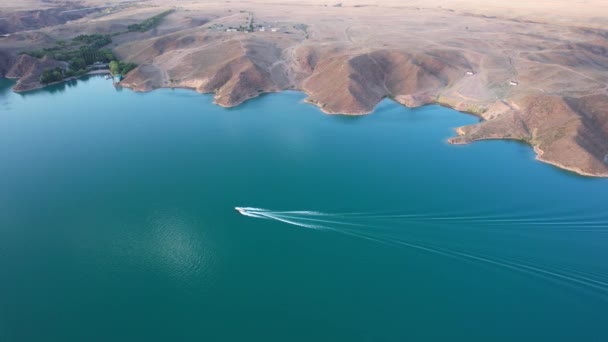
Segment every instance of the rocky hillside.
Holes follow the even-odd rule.
[[[451,142],[460,144],[486,139],[516,139],[530,144],[537,152],[540,160],[586,175],[608,176],[608,32],[608,19],[595,16],[585,19],[588,13],[572,9],[573,15],[535,12],[534,20],[524,20],[526,11],[522,9],[516,16],[482,15],[434,6],[407,7],[394,2],[390,9],[346,2],[341,7],[330,7],[314,2],[304,6],[288,0],[283,3],[250,3],[245,11],[240,4],[184,2],[157,27],[146,32],[133,32],[117,37],[112,51],[122,60],[136,63],[140,66],[128,74],[121,84],[140,92],[165,87],[181,87],[214,94],[216,103],[223,106],[235,106],[262,93],[296,88],[308,94],[308,101],[320,107],[325,113],[369,114],[382,99],[389,98],[409,107],[437,103],[477,115],[483,120],[478,124],[459,128]],[[149,0],[155,6],[130,9],[90,21],[92,26],[104,32],[124,24],[132,15],[141,18],[144,12],[158,14],[171,8],[162,3]],[[23,85],[35,78],[38,66],[52,61],[19,60],[9,75],[24,75]],[[44,31],[51,37],[75,36],[83,28],[68,24]],[[476,12],[483,13],[483,7],[476,6]],[[566,6],[565,0],[555,0],[562,5]]]
[[[46,57],[40,59],[26,55],[20,55],[16,59],[11,67],[5,75],[8,78],[19,79],[13,89],[15,91],[23,91],[35,89],[41,87],[40,78],[41,75],[44,70],[58,68],[64,68],[66,67],[65,63],[53,60]]]

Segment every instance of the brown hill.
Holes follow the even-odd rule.
[[[40,59],[26,55],[20,55],[14,62],[8,71],[5,76],[9,78],[19,79],[13,89],[15,91],[25,91],[39,88],[42,86],[40,82],[40,77],[43,71],[47,69],[61,68],[65,68],[65,63],[61,62],[45,57]]]
[[[506,11],[504,1],[459,0],[450,2],[438,0],[413,1],[385,0],[370,3],[359,0],[344,0],[341,6],[328,6],[323,1],[268,0],[264,2],[230,3],[183,0],[170,7],[160,0],[147,0],[103,15],[34,31],[18,33],[0,41],[0,51],[16,51],[29,43],[40,45],[48,39],[67,39],[82,33],[123,31],[126,26],[168,9],[176,9],[160,25],[146,32],[135,32],[114,36],[113,50],[120,58],[140,64],[121,83],[141,92],[163,87],[182,87],[215,94],[215,101],[222,106],[233,106],[264,92],[297,89],[307,93],[310,101],[327,113],[360,114],[370,113],[379,101],[388,97],[408,107],[436,103],[478,115],[483,121],[478,124],[460,128],[452,143],[465,143],[485,139],[516,139],[530,143],[539,154],[539,159],[582,174],[608,176],[608,29],[608,17],[599,15],[608,9],[605,3],[596,0],[577,7],[565,0],[530,2],[510,2]],[[32,81],[36,72],[23,72],[29,64],[52,62],[20,60],[13,74],[28,75]],[[101,2],[85,0],[79,6]]]
[[[530,96],[520,101],[524,106],[518,109],[512,108],[492,119],[476,125],[458,128],[458,132],[461,136],[450,140],[454,143],[467,143],[473,141],[487,139],[514,139],[527,142],[534,146],[540,160],[586,175],[608,176],[606,165],[608,161],[608,112],[603,108],[608,108],[608,95],[592,95],[578,98],[551,96]]]
[[[63,24],[71,20],[77,20],[92,12],[93,11],[75,11],[75,10],[85,8],[71,3],[67,3],[59,8],[53,8],[37,10],[18,11],[9,14],[0,21],[0,34],[12,33],[20,31],[37,29],[45,27]]]

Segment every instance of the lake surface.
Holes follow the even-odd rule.
[[[436,106],[408,109],[387,101],[380,104],[374,114],[362,117],[326,116],[313,106],[301,103],[305,95],[295,92],[266,95],[229,110],[212,105],[212,97],[185,90],[160,90],[145,94],[116,89],[100,76],[21,95],[10,92],[11,82],[0,79],[0,341],[324,341],[608,341],[608,180],[580,177],[536,161],[531,148],[514,142],[492,141],[457,147],[445,143],[456,127],[477,122],[474,117]],[[247,217],[236,212],[234,206],[255,207],[259,217]]]

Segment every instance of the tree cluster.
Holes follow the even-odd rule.
[[[98,49],[111,43],[112,41],[111,36],[107,34],[104,35],[100,34],[93,34],[91,35],[79,35],[73,39],[74,42],[79,43],[86,44],[89,48],[94,49]]]
[[[124,75],[138,66],[134,63],[131,63],[119,61],[113,61],[109,63],[110,72],[115,75],[118,74]]]
[[[157,15],[144,20],[140,23],[129,25],[127,28],[129,32],[144,32],[149,30],[157,26],[165,17],[173,12],[173,10],[168,10]]]
[[[134,63],[130,63],[119,61],[109,49],[102,48],[112,43],[112,35],[108,34],[82,34],[67,42],[62,40],[58,40],[55,46],[25,53],[31,56],[39,58],[47,57],[57,60],[67,62],[70,67],[66,70],[59,68],[44,70],[40,78],[41,82],[45,84],[60,81],[66,78],[85,75],[92,65],[97,62],[108,63],[112,73],[125,75],[138,66]],[[173,12],[173,10],[169,10],[147,19],[138,24],[128,26],[129,31],[146,31],[158,25],[162,20],[166,16]],[[114,35],[121,34],[116,32]]]
[[[64,78],[64,71],[60,68],[53,68],[55,69],[50,69],[44,70],[40,77],[40,79],[41,83],[45,84],[62,81]]]

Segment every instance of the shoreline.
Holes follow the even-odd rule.
[[[597,173],[597,174],[586,172],[578,168],[574,167],[569,167],[564,165],[560,163],[545,159],[542,156],[545,152],[537,146],[531,146],[536,154],[536,158],[535,159],[539,161],[559,168],[565,170],[572,172],[580,176],[598,178],[608,178],[608,173]]]
[[[581,170],[580,168],[567,166],[561,163],[543,158],[544,151],[537,146],[533,145],[526,141],[521,139],[512,138],[506,137],[485,137],[472,140],[468,140],[460,142],[454,142],[453,139],[455,138],[449,138],[447,143],[454,145],[468,145],[477,142],[495,140],[501,140],[518,142],[522,143],[531,148],[535,153],[535,160],[558,168],[575,174],[582,177],[604,178],[608,178],[608,173],[592,173]],[[459,127],[455,129],[457,133],[462,129]]]
[[[23,93],[31,91],[43,89],[47,87],[60,84],[65,83],[69,81],[77,80],[83,77],[91,75],[100,75],[111,74],[110,70],[105,69],[101,70],[96,70],[90,71],[83,75],[70,77],[62,80],[45,84],[39,83],[36,86],[21,90],[15,90],[13,86],[12,91],[18,93]],[[19,78],[4,77],[4,78],[14,80],[19,80]]]
[[[442,107],[450,109],[462,114],[475,116],[481,120],[481,122],[486,121],[482,116],[472,111],[460,110],[451,105],[437,101],[426,102],[416,106],[408,106],[398,101],[393,97],[387,96],[377,103],[371,111],[355,113],[340,113],[327,111],[315,101],[310,100],[310,94],[304,89],[285,89],[287,90],[269,91],[260,92],[237,103],[229,105],[220,104],[214,99],[213,103],[223,108],[230,108],[238,106],[247,101],[258,97],[264,94],[278,93],[289,90],[301,92],[307,96],[303,103],[314,105],[324,114],[329,115],[360,116],[373,114],[377,105],[384,100],[388,99],[401,106],[413,109],[428,105],[438,105]],[[542,158],[543,151],[536,146],[531,144],[527,141],[508,137],[489,137],[459,142],[454,142],[454,137],[448,139],[448,143],[454,145],[467,145],[478,141],[489,140],[505,140],[516,141],[524,143],[535,152],[535,160],[540,162],[545,163],[566,171],[572,172],[582,177],[608,178],[608,172],[604,173],[593,173],[587,172],[575,167],[570,167],[556,161],[553,161]],[[200,94],[216,94],[213,92],[200,92],[195,89],[186,87],[159,87],[158,89],[182,89],[193,90]],[[462,129],[460,127],[453,129],[458,136],[462,136]],[[135,90],[127,85],[123,87],[139,92],[149,92],[155,90]]]
[[[310,99],[310,94],[304,89],[284,89],[286,90],[266,91],[260,92],[247,97],[240,101],[229,105],[218,103],[214,95],[213,104],[227,109],[239,106],[245,102],[259,97],[265,94],[279,93],[285,91],[296,91],[304,94],[308,97],[302,102],[313,105],[322,113],[326,115],[360,116],[373,114],[378,104],[388,98],[397,105],[413,109],[429,105],[438,105],[445,108],[453,110],[459,113],[474,116],[484,121],[483,117],[476,113],[464,110],[459,110],[448,104],[437,101],[426,102],[416,106],[408,106],[389,96],[385,97],[375,104],[373,110],[354,113],[345,113],[331,112],[326,110],[316,102]],[[461,126],[453,129],[457,136],[449,138],[447,142],[453,145],[467,145],[478,141],[491,140],[508,140],[521,142],[532,148],[535,153],[535,160],[575,174],[582,177],[608,178],[608,172],[604,173],[592,173],[584,171],[580,168],[567,166],[559,162],[545,159],[541,156],[545,153],[541,149],[525,140],[506,137],[486,137],[456,142],[454,140],[463,133]],[[201,92],[192,87],[170,86],[162,86],[154,89],[146,90],[137,90],[130,86],[118,82],[116,84],[129,89],[135,92],[145,93],[160,89],[181,89],[193,91],[200,94],[217,94],[213,91],[207,92]],[[48,86],[59,84],[71,80],[77,80],[85,76],[111,74],[109,70],[99,70],[91,71],[82,76],[69,78],[64,80],[43,85],[36,88],[20,91],[14,91],[17,93],[26,92],[31,90],[42,89]]]

